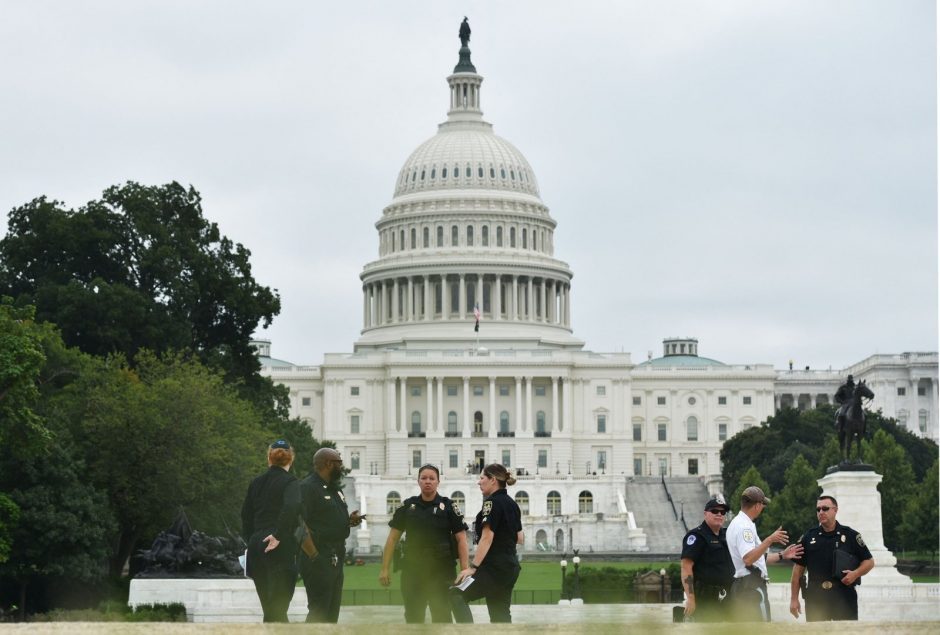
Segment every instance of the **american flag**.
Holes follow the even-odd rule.
[[[473,312],[475,319],[475,324],[474,331],[477,332],[479,331],[480,320],[481,318],[481,313],[478,304],[474,306]]]

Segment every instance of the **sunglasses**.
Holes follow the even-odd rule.
[[[722,516],[726,515],[727,511],[728,510],[718,509],[716,510],[708,510],[713,514],[718,515],[722,515]]]
[[[816,508],[816,513],[822,512],[826,512],[830,511],[833,507],[825,506],[821,506]]]

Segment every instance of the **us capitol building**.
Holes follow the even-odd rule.
[[[662,356],[634,364],[629,353],[587,352],[572,330],[572,271],[553,251],[556,223],[539,194],[537,178],[523,154],[482,118],[481,83],[465,43],[453,73],[447,79],[449,109],[436,134],[413,150],[398,174],[393,197],[377,222],[379,257],[362,268],[362,330],[351,354],[327,354],[320,366],[300,366],[272,358],[270,341],[255,341],[265,374],[290,389],[292,415],[306,419],[317,438],[334,440],[351,472],[352,495],[369,520],[352,538],[358,551],[380,550],[388,533],[387,521],[402,499],[417,494],[417,468],[427,462],[442,468],[441,494],[453,498],[471,518],[483,503],[476,482],[480,466],[495,461],[511,467],[520,475],[510,492],[521,506],[526,540],[522,550],[676,551],[684,529],[680,515],[695,525],[708,494],[721,491],[719,452],[724,441],[743,429],[760,424],[782,406],[809,408],[829,402],[848,372],[867,381],[876,393],[875,404],[919,434],[937,439],[937,353],[878,354],[840,371],[778,370],[767,364],[730,365],[699,355],[699,341],[690,337],[665,338]]]

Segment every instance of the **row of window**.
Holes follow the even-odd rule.
[[[404,186],[409,183],[416,183],[430,181],[435,181],[440,177],[440,181],[468,179],[474,178],[474,170],[470,163],[466,163],[461,171],[460,164],[454,164],[452,168],[447,165],[442,165],[439,171],[437,165],[414,167],[411,172],[403,171],[401,177],[400,186]],[[498,167],[491,163],[486,169],[482,163],[478,163],[475,171],[477,179],[485,179],[487,174],[492,182],[498,178],[504,181],[514,182],[529,183],[527,169],[511,165],[507,167],[501,163]]]
[[[549,253],[551,249],[551,233],[545,230],[538,230],[534,228],[510,226],[507,233],[502,225],[495,226],[495,231],[491,231],[490,226],[484,224],[478,229],[472,225],[465,226],[462,243],[460,225],[451,225],[450,230],[449,245],[445,245],[445,227],[437,224],[434,246],[438,248],[463,246],[502,247],[529,249]],[[387,253],[419,248],[418,229],[413,227],[406,233],[406,229],[388,229],[379,233],[383,253]],[[431,247],[431,226],[422,226],[420,246],[426,249]]]
[[[656,476],[671,476],[669,457],[662,456],[658,458]],[[649,466],[649,471],[645,471],[645,461],[643,456],[638,456],[634,458],[634,475],[643,475],[652,476],[652,465]],[[698,475],[700,467],[699,458],[689,458],[687,461],[687,474],[691,476]]]
[[[546,494],[546,510],[548,515],[561,515],[562,495],[555,489]],[[579,508],[579,513],[584,514],[593,513],[593,494],[587,490],[583,490],[578,494]],[[530,510],[530,495],[525,491],[520,490],[513,496],[523,515],[528,515]],[[390,491],[386,497],[388,515],[393,515],[396,509],[400,508],[402,500],[400,493],[396,491]],[[463,492],[458,490],[451,493],[450,498],[462,511],[466,512],[465,508],[466,498]]]
[[[696,417],[690,416],[686,421],[686,441],[699,441],[699,423]],[[668,423],[657,423],[657,441],[663,442],[668,441]],[[633,423],[633,440],[638,442],[643,441],[643,432],[644,424],[640,423]],[[718,441],[726,441],[728,437],[728,424],[720,421],[717,425],[718,431]],[[745,429],[751,426],[745,424]]]
[[[917,396],[926,396],[926,386],[917,386]],[[906,396],[906,387],[897,387],[897,396]]]
[[[656,405],[661,406],[667,405],[667,396],[656,396]],[[721,406],[728,404],[727,396],[717,396],[717,404]],[[752,396],[746,395],[742,397],[742,405],[752,405]],[[632,401],[632,405],[637,406],[642,406],[642,397],[638,396],[633,396]],[[697,402],[696,396],[689,396],[687,402],[690,406],[694,406]],[[605,393],[598,392],[599,395]]]

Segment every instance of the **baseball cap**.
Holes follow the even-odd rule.
[[[705,511],[710,511],[716,509],[722,508],[727,511],[730,509],[724,498],[720,493],[714,497],[708,500],[704,508]]]
[[[290,445],[287,441],[283,439],[279,439],[274,442],[270,445],[270,449],[283,449],[287,450],[292,449]]]
[[[742,501],[750,503],[770,503],[771,499],[765,495],[763,491],[758,486],[749,486],[742,493]]]

